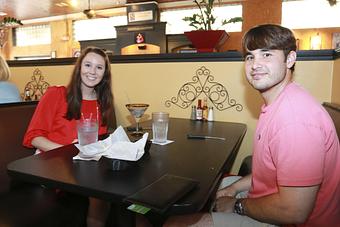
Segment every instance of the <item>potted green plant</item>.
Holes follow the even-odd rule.
[[[199,13],[196,13],[191,16],[182,18],[184,21],[189,22],[190,26],[196,29],[196,30],[184,33],[196,48],[198,52],[212,52],[216,50],[216,47],[225,42],[229,36],[225,30],[213,30],[213,26],[217,20],[217,17],[213,15],[214,9],[214,4],[215,0],[201,0],[199,3],[197,0],[193,0],[199,10]],[[224,19],[221,22],[222,26],[231,23],[241,22],[243,17],[234,17],[228,20]]]
[[[15,19],[17,18],[9,17],[4,17],[0,22],[0,28],[7,27],[12,27],[20,25],[23,25],[21,21],[22,20]]]
[[[7,40],[8,30],[9,28],[21,25],[23,25],[21,21],[15,18],[11,17],[5,17],[1,20],[0,21],[0,48],[3,48]]]

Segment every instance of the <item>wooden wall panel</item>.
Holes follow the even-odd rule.
[[[243,18],[244,20],[243,24],[242,31],[246,31],[255,26],[261,24],[270,23],[281,24],[282,5],[282,1],[280,0],[249,0],[243,2]]]

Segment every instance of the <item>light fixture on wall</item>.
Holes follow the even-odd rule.
[[[315,50],[320,50],[322,45],[322,39],[319,33],[316,33],[316,35],[310,37],[310,49]]]

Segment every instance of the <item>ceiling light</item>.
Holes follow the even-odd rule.
[[[0,10],[0,16],[6,16],[7,14],[8,13],[2,12]]]
[[[67,7],[70,5],[68,3],[64,2],[61,2],[54,4],[59,7]]]
[[[77,0],[70,0],[69,3],[72,7],[74,7],[78,6],[79,1]]]

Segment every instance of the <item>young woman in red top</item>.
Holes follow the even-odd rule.
[[[113,97],[111,87],[111,73],[110,62],[104,51],[98,48],[92,47],[88,47],[82,53],[78,59],[74,68],[70,82],[67,87],[59,86],[50,87],[45,93],[41,99],[31,120],[30,124],[24,137],[23,145],[29,147],[33,147],[37,148],[37,153],[44,152],[66,145],[76,142],[77,138],[76,120],[79,120],[81,116],[87,117],[94,116],[98,119],[99,129],[99,135],[107,133],[108,129],[115,128],[115,123],[113,101]],[[93,198],[89,198],[90,203],[88,212],[87,223],[88,227],[100,226],[104,226],[106,217],[109,209],[109,204],[103,201]]]
[[[23,145],[29,147],[34,147],[42,151],[48,151],[75,142],[77,138],[76,120],[80,119],[82,113],[85,117],[91,115],[98,117],[100,127],[99,134],[103,134],[107,132],[108,128],[113,128],[115,124],[113,104],[113,97],[111,87],[111,76],[110,63],[106,54],[99,48],[90,47],[84,50],[77,62],[73,71],[71,81],[67,87],[62,86],[58,87],[54,86],[49,88],[40,100],[24,138]]]

